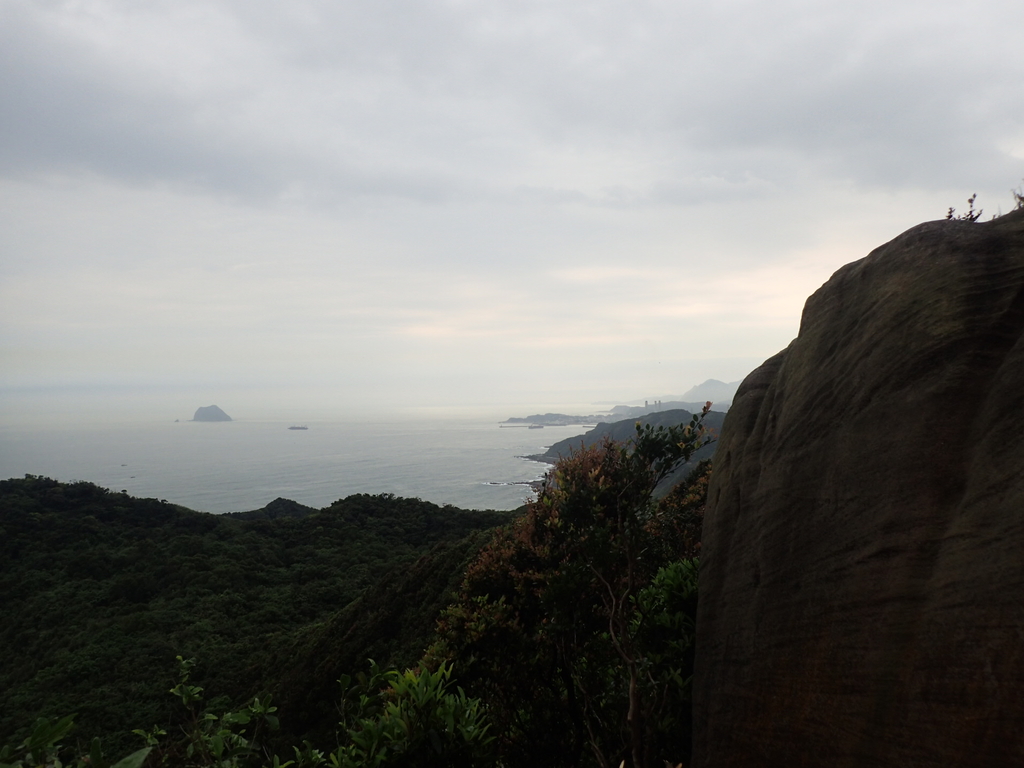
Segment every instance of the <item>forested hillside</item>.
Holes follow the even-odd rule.
[[[381,663],[412,663],[428,642],[441,595],[421,595],[417,620],[395,632],[379,624],[381,612],[396,610],[387,592],[365,594],[356,609],[353,601],[396,569],[407,569],[422,558],[440,557],[449,574],[438,568],[436,588],[443,592],[473,548],[463,538],[509,520],[509,513],[466,511],[388,495],[349,497],[306,517],[249,520],[199,513],[152,499],[134,498],[86,483],[65,484],[38,477],[0,481],[0,596],[5,620],[0,628],[0,691],[0,745],[11,741],[38,717],[78,713],[79,731],[100,736],[115,749],[135,743],[131,729],[175,721],[174,701],[166,695],[177,679],[176,655],[199,659],[193,678],[212,694],[236,701],[259,692],[268,670],[289,670],[306,648],[316,648],[316,637],[343,616],[361,649],[334,652],[362,665],[369,652]]]

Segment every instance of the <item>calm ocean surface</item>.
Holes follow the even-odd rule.
[[[194,509],[215,513],[256,509],[281,496],[318,508],[354,493],[389,493],[474,509],[514,509],[531,493],[523,483],[540,478],[547,466],[516,457],[539,452],[556,441],[585,432],[585,427],[499,428],[495,421],[432,420],[382,423],[309,422],[307,431],[288,430],[288,421],[189,422],[80,427],[5,427],[0,430],[0,479],[35,474],[66,481],[84,480],[140,497],[156,497]]]

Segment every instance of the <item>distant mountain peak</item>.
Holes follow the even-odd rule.
[[[732,401],[740,383],[739,381],[727,383],[714,379],[709,379],[693,387],[681,396],[680,400],[697,402],[704,401],[711,401],[717,405],[723,405]]]

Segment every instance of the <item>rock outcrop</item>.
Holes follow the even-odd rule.
[[[202,407],[198,408],[194,415],[193,421],[210,422],[232,421],[231,417],[216,405]]]
[[[694,695],[695,765],[710,768],[786,766],[1024,766],[1024,209],[988,223],[945,221],[922,224],[839,271],[807,301],[798,338],[744,380],[723,426],[704,524]]]

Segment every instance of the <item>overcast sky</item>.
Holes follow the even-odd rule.
[[[706,378],[738,380],[796,336],[803,301],[837,269],[921,221],[940,218],[976,191],[985,214],[1008,210],[1024,174],[1024,3],[923,1],[509,2],[354,0],[0,0],[0,388],[4,419],[84,393],[147,397],[153,408],[191,409],[214,402],[237,416],[282,407],[385,408],[396,403],[424,406],[586,403],[678,394]]]

